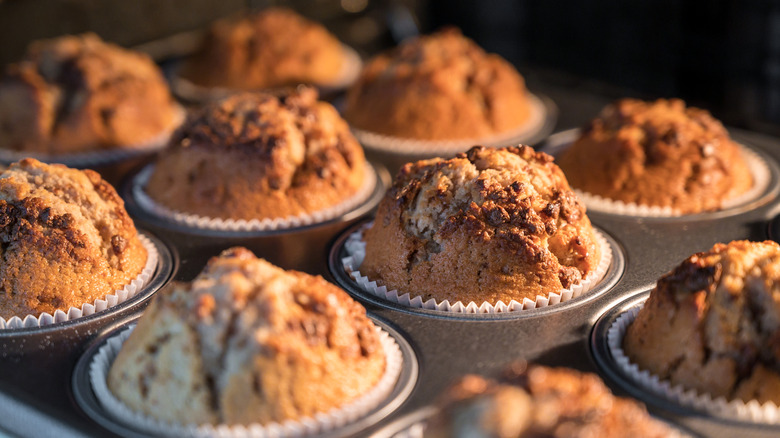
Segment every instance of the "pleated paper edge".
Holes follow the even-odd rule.
[[[328,221],[336,218],[352,210],[368,200],[378,184],[378,177],[370,164],[366,163],[366,177],[361,187],[353,196],[329,208],[307,214],[283,218],[245,220],[241,219],[235,219],[213,218],[169,209],[153,200],[144,190],[154,168],[154,164],[146,166],[133,178],[132,193],[139,206],[146,211],[164,220],[194,229],[200,229],[216,231],[249,232],[259,232],[292,229]]]
[[[411,296],[411,294],[396,290],[390,290],[365,276],[360,273],[359,268],[365,255],[365,244],[362,240],[363,231],[372,224],[368,223],[350,235],[344,243],[347,256],[342,259],[342,266],[351,278],[362,291],[379,298],[408,307],[462,314],[489,314],[513,312],[547,307],[574,299],[592,290],[605,275],[612,261],[612,248],[602,233],[594,228],[594,234],[602,252],[601,259],[596,269],[579,283],[558,293],[550,293],[548,297],[539,295],[533,300],[524,297],[523,302],[513,300],[507,304],[500,301],[494,304],[486,302],[479,304],[473,301],[464,304],[460,301],[451,304],[448,300],[439,301],[434,298],[424,301],[421,296]]]

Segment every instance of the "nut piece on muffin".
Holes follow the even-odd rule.
[[[345,119],[356,129],[395,137],[428,140],[479,139],[510,132],[520,127],[530,117],[531,107],[523,79],[513,66],[498,55],[486,53],[471,40],[463,36],[457,29],[449,28],[439,32],[407,41],[391,51],[379,55],[370,61],[348,93],[344,113]]]
[[[189,118],[173,137],[169,146],[160,156],[146,188],[150,197],[160,204],[177,211],[215,218],[244,219],[282,218],[310,213],[336,205],[356,195],[367,177],[365,158],[361,147],[350,133],[348,127],[331,105],[317,100],[317,90],[302,87],[279,95],[242,93],[211,104]]]
[[[557,293],[579,282],[595,269],[601,260],[600,248],[584,208],[570,189],[563,174],[549,155],[537,152],[527,146],[494,149],[477,146],[451,159],[431,159],[405,165],[398,173],[392,186],[380,203],[375,221],[365,233],[366,256],[359,270],[371,280],[380,280],[386,287],[430,299],[496,304],[500,300],[505,303]]]
[[[582,132],[580,136],[557,160],[573,187],[589,193],[613,200],[649,206],[668,207],[683,214],[690,214],[720,209],[722,203],[749,190],[753,184],[753,179],[738,145],[731,140],[723,125],[704,110],[686,106],[683,101],[676,99],[648,102],[632,99],[622,99],[608,106]]]
[[[771,241],[760,242],[734,241],[728,244],[717,243],[710,251],[695,254],[660,279],[633,323],[628,327],[623,344],[627,356],[642,369],[671,382],[717,397],[780,404],[780,323],[780,245]]]
[[[182,76],[199,85],[210,87],[222,87],[241,90],[252,90],[303,83],[325,85],[338,80],[346,61],[345,50],[341,43],[320,24],[309,20],[291,10],[283,8],[270,8],[263,11],[217,21],[211,27],[200,50],[184,66]]]
[[[462,437],[494,437],[498,438],[553,437],[668,437],[673,435],[673,431],[663,424],[651,418],[642,404],[633,400],[615,397],[596,375],[563,368],[549,368],[541,366],[532,366],[526,370],[517,370],[500,381],[490,380],[474,375],[467,376],[450,388],[440,402],[440,411],[428,421],[423,436],[427,438]]]
[[[375,326],[367,317],[363,308],[343,291],[322,278],[295,271],[285,271],[255,256],[245,248],[232,248],[211,259],[205,269],[190,283],[176,283],[157,295],[120,351],[109,372],[108,385],[111,391],[131,409],[160,420],[184,424],[264,424],[301,419],[342,406],[364,394],[378,382],[384,372],[386,360]]]
[[[133,222],[124,209],[124,203],[113,188],[92,171],[71,169],[61,165],[47,165],[33,159],[25,159],[8,167],[0,176],[0,238],[2,242],[0,272],[2,291],[0,295],[0,316],[7,319],[13,316],[37,315],[46,312],[52,314],[58,309],[67,312],[70,307],[79,307],[123,288],[142,272],[147,260],[147,252],[140,241]]]
[[[179,120],[180,110],[173,100],[160,70],[147,55],[123,49],[113,44],[103,42],[97,35],[89,33],[78,36],[66,36],[32,43],[23,59],[18,63],[9,65],[0,83],[0,148],[51,154],[81,152],[126,147],[150,141],[172,129]]]

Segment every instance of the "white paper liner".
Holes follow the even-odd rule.
[[[494,304],[487,302],[479,304],[473,301],[466,303],[459,301],[450,304],[449,300],[438,301],[434,298],[424,301],[420,295],[412,296],[410,293],[396,290],[389,290],[378,282],[362,275],[359,269],[365,257],[365,249],[366,245],[362,237],[364,232],[372,223],[365,225],[348,237],[344,244],[347,256],[342,259],[342,266],[359,287],[365,292],[382,299],[408,307],[455,313],[465,313],[469,314],[484,313],[499,313],[512,312],[546,307],[573,299],[592,289],[604,276],[612,261],[612,251],[611,247],[601,232],[594,228],[594,233],[602,254],[598,266],[577,284],[558,293],[550,292],[547,297],[540,295],[536,296],[535,301],[525,297],[522,302],[511,300],[507,305],[500,300]]]
[[[168,128],[151,138],[142,142],[115,147],[110,149],[82,152],[54,154],[39,153],[27,151],[19,151],[0,148],[0,162],[9,164],[27,158],[33,158],[46,163],[57,163],[76,168],[86,168],[114,163],[130,158],[164,149],[173,133],[185,119],[187,110],[176,104],[174,120]]]
[[[575,193],[586,205],[588,210],[621,215],[651,217],[677,217],[685,215],[678,210],[668,207],[641,205],[610,199],[575,189]],[[753,186],[746,192],[723,202],[719,211],[737,207],[759,198],[768,189],[771,179],[771,174],[768,164],[756,153],[744,145],[740,145],[746,163],[753,177]]]
[[[632,308],[621,314],[609,328],[607,334],[607,340],[609,349],[615,364],[624,374],[650,392],[683,406],[701,411],[719,417],[742,421],[771,424],[780,424],[780,408],[772,402],[761,404],[755,400],[746,403],[741,400],[728,401],[723,397],[713,398],[710,394],[699,393],[694,389],[687,389],[680,385],[672,385],[670,381],[663,380],[647,371],[640,369],[638,365],[632,363],[622,348],[622,344],[627,328],[635,319],[642,305]]]
[[[424,157],[451,156],[467,150],[475,145],[482,145],[492,147],[500,147],[520,144],[532,138],[544,127],[547,116],[547,109],[543,101],[529,92],[528,96],[531,106],[529,117],[522,125],[515,129],[489,137],[480,138],[449,140],[420,140],[390,136],[352,128],[353,133],[360,143],[367,149],[388,153],[420,158]]]
[[[242,425],[174,424],[155,419],[144,414],[133,411],[114,396],[107,386],[107,379],[110,368],[122,345],[132,332],[133,326],[110,338],[96,353],[89,366],[90,381],[94,393],[104,410],[115,419],[138,430],[157,435],[181,437],[212,437],[217,436],[221,438],[246,437],[252,438],[309,436],[333,430],[355,421],[364,416],[380,405],[391,394],[403,368],[403,356],[399,346],[390,334],[376,327],[386,358],[385,371],[376,385],[361,397],[343,406],[299,420],[290,420],[280,423]]]
[[[250,90],[234,89],[220,86],[212,87],[197,84],[179,74],[180,70],[177,70],[171,79],[171,87],[175,95],[187,100],[197,102],[208,102],[222,99],[237,93]],[[345,89],[353,83],[358,77],[362,69],[362,61],[358,53],[352,48],[343,44],[344,61],[340,70],[336,78],[329,82],[311,84],[319,89],[322,94],[331,93]],[[272,87],[269,90],[281,89],[285,87]]]
[[[328,221],[352,210],[367,200],[373,192],[377,183],[377,176],[370,164],[366,163],[365,173],[366,177],[363,184],[353,196],[329,208],[307,214],[278,218],[254,219],[250,220],[214,218],[173,210],[156,202],[146,193],[145,188],[154,169],[154,165],[148,165],[139,172],[133,180],[132,194],[141,208],[163,219],[192,228],[209,230],[251,232],[295,228]]]
[[[66,311],[56,310],[53,315],[45,312],[37,316],[33,314],[22,316],[14,316],[6,320],[0,316],[0,330],[6,329],[35,328],[88,316],[108,309],[124,302],[138,294],[153,276],[157,268],[158,256],[157,248],[146,236],[139,234],[138,237],[148,254],[146,264],[139,275],[123,288],[105,296],[104,298],[95,300],[91,303],[84,303],[81,308],[71,307]]]

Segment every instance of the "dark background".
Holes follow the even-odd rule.
[[[707,108],[729,125],[780,135],[780,1],[739,0],[464,0],[442,1],[406,0],[300,0],[296,1],[230,0],[0,0],[0,64],[20,58],[29,40],[91,30],[110,41],[147,51],[161,62],[184,55],[193,49],[203,28],[214,19],[247,8],[261,8],[268,5],[287,5],[326,25],[335,35],[367,56],[417,32],[429,32],[445,25],[456,25],[487,50],[498,53],[514,63],[527,78],[530,88],[554,89],[559,93],[584,91],[609,99],[627,96],[646,98],[681,97],[693,105]]]

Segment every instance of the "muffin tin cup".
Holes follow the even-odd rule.
[[[282,423],[240,425],[174,424],[161,421],[131,410],[113,395],[107,385],[108,372],[123,343],[130,335],[135,326],[120,328],[97,341],[80,359],[76,366],[73,377],[74,395],[77,402],[91,418],[113,432],[123,436],[146,436],[205,437],[218,436],[223,438],[236,437],[262,437],[341,436],[360,431],[399,407],[412,391],[418,375],[418,366],[411,346],[394,330],[384,323],[373,318],[387,359],[385,372],[378,383],[364,395],[343,406],[299,420],[289,420]]]
[[[718,211],[686,214],[670,207],[653,206],[630,203],[607,198],[577,189],[573,189],[577,195],[585,204],[589,212],[596,212],[600,213],[634,217],[659,218],[719,217],[736,213],[761,205],[774,197],[780,177],[780,170],[774,161],[768,159],[762,154],[745,145],[739,144],[745,161],[750,171],[754,181],[753,187],[744,193],[724,201]],[[550,137],[542,151],[554,155],[559,154],[569,147],[579,137],[579,128],[555,134]]]
[[[622,347],[623,340],[628,327],[634,320],[649,295],[648,291],[625,301],[606,314],[597,323],[592,334],[592,344],[597,362],[616,380],[636,397],[651,403],[667,407],[671,403],[681,408],[703,413],[717,418],[745,422],[776,425],[780,423],[780,408],[770,401],[762,404],[755,400],[747,402],[740,400],[729,401],[722,397],[716,397],[677,385],[641,369],[628,358]]]
[[[623,265],[622,256],[617,255],[617,244],[600,231],[594,228],[595,235],[602,252],[602,256],[596,269],[579,283],[558,293],[551,293],[547,296],[538,295],[534,300],[525,297],[522,302],[513,300],[508,304],[501,301],[495,304],[487,302],[451,303],[447,300],[439,301],[433,298],[424,301],[422,297],[396,290],[389,290],[379,282],[362,275],[359,270],[365,255],[365,244],[362,239],[363,233],[372,223],[366,223],[346,231],[342,237],[332,249],[329,261],[332,273],[342,287],[354,294],[357,289],[360,295],[366,294],[383,301],[408,308],[432,311],[439,315],[444,314],[459,316],[486,314],[518,314],[523,311],[545,308],[567,302],[585,295],[595,295],[608,289],[621,274]]]
[[[96,299],[91,303],[84,303],[80,308],[71,307],[66,311],[58,309],[52,314],[44,312],[37,316],[33,314],[12,317],[7,320],[0,316],[0,330],[31,329],[74,320],[108,310],[144,292],[146,287],[157,270],[158,266],[159,254],[156,244],[147,237],[139,233],[139,239],[147,252],[147,262],[139,275],[123,288],[101,298]],[[154,291],[145,290],[150,293]]]
[[[173,70],[170,81],[172,91],[176,96],[185,101],[195,103],[205,103],[219,100],[234,94],[251,90],[234,89],[220,86],[210,87],[195,83],[181,75],[181,65]],[[347,88],[356,81],[362,69],[362,61],[360,56],[355,50],[348,46],[342,45],[344,56],[344,62],[337,77],[327,83],[313,84],[323,97],[337,93]],[[284,88],[285,87],[271,87],[267,89],[271,91]]]
[[[531,106],[531,113],[528,120],[513,130],[488,137],[452,140],[419,140],[389,136],[358,129],[353,127],[352,132],[365,149],[368,156],[373,159],[385,163],[393,173],[405,163],[436,157],[451,157],[458,153],[466,151],[473,146],[478,145],[493,147],[501,147],[522,144],[532,145],[546,138],[553,130],[557,117],[557,106],[547,97],[528,93]]]
[[[133,182],[132,195],[140,207],[163,220],[194,229],[231,232],[258,232],[273,231],[303,227],[328,221],[338,217],[355,208],[366,201],[374,192],[378,184],[378,175],[367,163],[366,168],[367,179],[353,196],[329,208],[307,214],[282,218],[245,220],[214,218],[173,210],[154,201],[146,192],[145,188],[152,173],[155,165],[151,164],[143,168],[134,178]]]

